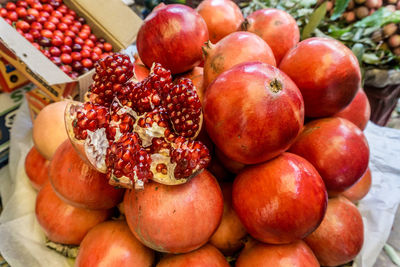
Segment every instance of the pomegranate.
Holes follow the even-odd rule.
[[[170,254],[161,259],[161,261],[157,265],[157,267],[188,267],[186,266],[195,267],[229,267],[229,264],[220,251],[210,244],[207,244],[202,247],[194,251],[185,254],[175,255]]]
[[[50,160],[58,147],[64,140],[68,139],[64,124],[64,111],[69,101],[66,100],[50,104],[43,108],[39,113],[33,123],[33,128],[32,137],[36,148],[42,156],[48,160]]]
[[[145,65],[138,63],[135,62],[133,65],[134,67],[134,73],[135,77],[138,81],[142,81],[147,77],[149,76],[150,71]]]
[[[194,67],[191,71],[178,76],[176,77],[179,78],[187,78],[191,80],[192,80],[196,90],[196,92],[202,104],[203,102],[205,89],[203,85],[204,81],[203,72],[203,68],[201,67]]]
[[[336,117],[340,117],[349,120],[357,126],[362,130],[364,130],[367,124],[370,117],[371,112],[371,108],[367,97],[363,89],[360,88],[351,103],[345,108],[339,112],[334,115]]]
[[[125,221],[109,221],[99,224],[90,230],[81,243],[75,265],[77,267],[107,266],[110,267],[130,267],[128,266],[147,267],[152,266],[154,259],[154,252],[140,243],[133,235]]]
[[[242,30],[254,33],[261,37],[271,48],[275,57],[277,64],[279,64],[285,54],[299,42],[300,38],[300,31],[294,18],[288,13],[282,10],[271,8],[258,10],[249,15],[242,24]]]
[[[290,244],[280,245],[275,245],[265,244],[258,242],[247,247],[240,253],[235,265],[236,267],[259,266],[283,267],[287,266],[294,267],[318,267],[320,266],[317,259],[310,248],[301,240],[297,240]]]
[[[352,186],[348,189],[343,192],[342,195],[354,203],[358,202],[359,201],[367,195],[371,187],[372,180],[371,177],[371,172],[369,168],[368,168],[364,175]]]
[[[273,244],[286,244],[305,237],[317,228],[324,216],[327,203],[327,193],[323,182],[320,176],[314,167],[306,160],[296,155],[289,153],[284,153],[274,159],[265,163],[253,166],[249,166],[239,173],[234,182],[232,194],[233,206],[239,218],[250,235],[261,242]]]
[[[236,161],[230,159],[225,155],[217,148],[216,147],[215,152],[216,156],[225,168],[229,171],[236,174],[240,172],[246,165]]]
[[[320,174],[324,181],[329,194],[332,196],[344,191],[355,183],[365,172],[368,166],[369,158],[369,149],[367,141],[362,131],[352,123],[345,119],[339,118],[326,118],[309,122],[304,127],[302,132],[290,149],[289,151],[303,157],[313,164]]]
[[[28,177],[31,183],[31,184],[36,190],[40,190],[44,183],[48,181],[49,173],[48,175],[49,169],[49,161],[44,158],[37,150],[35,147],[32,147],[28,153],[25,159],[25,170]]]
[[[304,118],[303,100],[300,92],[290,78],[273,66],[259,62],[247,62],[234,67],[220,75],[207,89],[204,100],[204,115],[207,132],[218,149],[229,158],[242,164],[254,164],[263,162],[277,156],[288,148],[294,141],[303,126]]]
[[[209,34],[209,40],[213,43],[217,42],[224,37],[238,30],[240,26],[244,19],[240,9],[236,4],[236,3],[230,0],[204,0],[198,6],[196,10],[203,18],[207,25],[208,30]]]
[[[91,228],[107,219],[111,213],[110,210],[91,210],[74,207],[62,201],[53,190],[51,185],[48,181],[41,189],[38,194],[36,201],[36,206],[35,211],[37,220],[42,227],[48,239],[54,242],[71,245],[79,245],[82,240]]]
[[[221,220],[223,212],[223,199],[221,190],[216,180],[206,169],[185,184],[170,186],[152,182],[148,183],[144,190],[128,190],[124,199],[124,208],[127,222],[131,230],[140,241],[147,246],[157,251],[171,253],[185,253],[197,249],[206,243],[217,228]]]
[[[138,51],[140,58],[147,67],[151,67],[154,62],[159,63],[172,72],[173,74],[185,72],[200,64],[202,60],[202,54],[201,47],[207,41],[209,37],[206,23],[200,15],[194,10],[187,6],[179,4],[172,4],[163,6],[153,10],[145,19],[138,33],[136,42]]]
[[[333,39],[316,37],[304,40],[287,53],[280,63],[279,68],[294,80],[299,88],[304,98],[305,108],[305,113],[307,117],[323,117],[332,115],[338,112],[347,106],[351,102],[360,86],[361,80],[361,74],[358,62],[352,51],[340,42]]]
[[[260,61],[271,65],[276,66],[275,58],[271,49],[265,41],[255,34],[248,32],[235,32],[228,35],[215,44],[215,45],[208,41],[203,48],[203,51],[205,56],[204,67],[204,85],[206,89],[220,74],[238,64],[253,61]]]
[[[362,218],[356,206],[344,197],[338,197],[340,198],[329,199],[325,217],[320,226],[311,234],[305,239],[305,241],[313,251],[318,259],[320,264],[324,266],[337,266],[348,262],[355,258],[362,248],[364,237]]]
[[[243,247],[242,239],[246,236],[247,232],[237,215],[232,206],[232,183],[222,183],[221,187],[224,199],[224,210],[222,220],[220,224],[215,233],[211,236],[210,243],[212,244],[222,252],[226,255],[232,255]]]
[[[200,132],[203,116],[200,102],[191,80],[184,78],[172,83],[171,73],[158,64],[154,64],[148,77],[141,82],[133,82],[133,66],[127,55],[114,54],[97,62],[88,102],[83,103],[73,102],[66,109],[66,128],[72,142],[81,155],[97,170],[107,174],[110,184],[128,188],[143,188],[145,182],[152,180],[166,184],[182,184],[208,166],[210,159],[208,148],[198,141],[193,141]]]
[[[115,206],[122,201],[124,190],[115,188],[108,184],[108,180],[105,174],[98,172],[83,161],[79,156],[68,139],[67,138],[59,147],[50,163],[50,169],[49,174],[51,183],[55,191],[61,199],[71,205],[82,208],[93,209],[109,209]]]

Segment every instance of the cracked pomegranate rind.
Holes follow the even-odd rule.
[[[160,65],[155,63],[151,69],[149,76],[140,82],[136,81],[133,74],[132,65],[126,55],[114,54],[102,60],[97,65],[93,83],[85,103],[75,102],[70,103],[66,108],[65,117],[67,132],[74,146],[84,159],[100,172],[106,173],[111,185],[129,188],[142,188],[147,181],[152,180],[163,184],[174,185],[184,183],[208,166],[210,155],[206,146],[199,141],[194,141],[200,131],[202,122],[202,113],[201,104],[193,84],[190,79],[180,79],[174,84],[172,80],[171,73]]]

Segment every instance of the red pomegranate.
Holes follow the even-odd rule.
[[[320,267],[318,261],[310,248],[301,240],[298,240],[290,244],[280,245],[271,245],[258,242],[247,247],[241,252],[236,262],[236,267],[260,266],[287,267],[285,266],[296,267]]]
[[[37,150],[35,147],[32,147],[28,153],[25,159],[25,170],[28,177],[32,185],[36,190],[40,190],[44,183],[48,181],[49,173],[49,161],[44,158]]]
[[[365,174],[352,186],[341,194],[342,195],[354,203],[358,202],[359,201],[367,195],[371,187],[372,180],[371,177],[371,172],[369,168],[368,168]]]
[[[305,237],[317,228],[324,216],[327,203],[327,193],[323,181],[315,168],[306,160],[296,155],[289,153],[284,153],[279,156],[265,163],[253,166],[249,166],[239,173],[234,182],[232,194],[233,206],[239,218],[250,235],[261,242],[273,244],[286,244]]]
[[[174,255],[170,254],[161,259],[161,260],[157,265],[157,267],[206,267],[204,266],[211,267],[229,267],[230,265],[220,251],[210,244],[207,244],[202,247],[194,251],[184,254]]]
[[[316,230],[305,239],[305,241],[310,247],[318,259],[320,264],[324,266],[336,266],[344,264],[355,258],[362,248],[364,237],[362,217],[356,206],[344,197],[338,197],[340,198],[329,199],[325,217],[321,224]]]
[[[203,67],[194,67],[192,70],[186,73],[177,76],[176,79],[185,78],[192,80],[193,84],[195,87],[196,92],[199,98],[201,103],[203,103],[205,89],[203,85],[204,81],[203,71]]]
[[[145,65],[135,62],[133,63],[134,69],[134,74],[135,78],[139,81],[143,81],[145,78],[149,76],[150,70]]]
[[[209,34],[209,40],[214,44],[227,35],[236,31],[240,28],[240,26],[244,19],[241,11],[238,5],[234,2],[230,0],[204,0],[197,6],[196,10],[203,18],[206,22]]]
[[[61,199],[71,205],[82,208],[93,209],[109,209],[115,206],[122,201],[124,190],[115,188],[109,184],[106,175],[98,172],[82,160],[77,153],[69,140],[65,140],[59,147],[50,163],[50,168],[49,175],[51,183],[55,191]]]
[[[235,174],[239,173],[246,165],[242,163],[232,160],[225,155],[217,148],[215,150],[215,154],[216,156],[225,168],[229,171]]]
[[[75,265],[77,267],[107,266],[110,267],[129,267],[133,266],[142,267],[147,267],[152,266],[154,259],[154,252],[140,243],[131,232],[125,221],[108,221],[99,224],[90,230],[81,243]]]
[[[232,206],[232,183],[222,183],[221,186],[222,191],[224,200],[224,210],[222,220],[220,224],[215,233],[211,236],[210,243],[213,245],[226,255],[231,255],[241,249],[243,245],[242,239],[246,236],[247,232],[237,215]]]
[[[258,10],[247,16],[242,25],[242,30],[254,33],[261,37],[271,48],[273,52],[278,65],[286,53],[298,43],[300,39],[300,31],[294,18],[288,13],[282,10],[271,8],[264,9]]]
[[[323,117],[332,115],[338,112],[347,106],[351,102],[360,86],[361,80],[361,74],[358,62],[352,51],[340,42],[332,39],[316,37],[304,40],[287,53],[280,63],[279,68],[289,76],[296,84],[299,88],[304,98],[305,108],[305,113],[307,117]]]
[[[257,61],[266,63],[276,67],[275,59],[271,49],[265,41],[255,34],[248,32],[235,32],[228,35],[215,44],[215,45],[209,42],[202,48],[205,56],[204,67],[204,85],[206,89],[220,74],[236,65],[246,62]]]
[[[159,63],[171,71],[173,74],[185,72],[200,64],[202,57],[201,47],[207,41],[209,37],[206,23],[200,15],[194,10],[187,6],[179,4],[173,4],[160,7],[154,10],[147,16],[138,32],[136,44],[140,58],[149,69],[155,63]]]
[[[309,122],[304,127],[302,132],[295,142],[291,147],[289,151],[303,157],[313,164],[320,174],[324,181],[329,194],[332,196],[342,192],[357,182],[365,172],[368,166],[369,158],[369,149],[367,141],[362,131],[352,123],[345,119],[339,118],[326,118]]]
[[[249,62],[238,65],[223,73],[207,88],[204,103],[204,116],[207,132],[218,149],[229,158],[242,164],[254,164],[263,162],[277,156],[288,148],[294,141],[303,126],[304,116],[303,102],[301,94],[297,87],[290,78],[273,66],[259,62]]]
[[[185,184],[173,186],[169,186],[151,182],[142,190],[133,190],[127,191],[124,200],[124,208],[128,224],[131,230],[134,234],[142,243],[151,248],[158,251],[170,253],[185,253],[197,249],[206,243],[217,228],[221,220],[223,212],[223,199],[221,190],[215,178],[205,169]]]
[[[36,201],[36,206],[35,211],[37,220],[42,227],[47,237],[52,241],[58,243],[72,245],[79,245],[82,240],[90,229],[107,219],[111,213],[110,210],[91,210],[74,207],[62,201],[53,190],[51,185],[48,181],[41,189],[38,194]]]
[[[357,126],[362,130],[364,130],[367,124],[370,117],[371,111],[370,105],[367,97],[363,89],[359,89],[356,95],[350,104],[345,108],[339,112],[334,115],[336,117],[340,117],[349,120]]]

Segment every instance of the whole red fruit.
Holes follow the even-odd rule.
[[[148,15],[144,21],[137,35],[137,47],[139,55],[146,66],[150,68],[154,62],[159,63],[174,74],[184,72],[200,64],[202,57],[202,45],[209,39],[207,26],[203,19],[196,11],[189,7],[179,4],[172,4],[157,9]]]
[[[17,13],[19,18],[25,18],[28,14],[26,8],[22,7],[17,7],[16,10]]]
[[[229,267],[230,265],[220,251],[216,248],[210,244],[206,244],[206,245],[194,251],[185,254],[175,255],[170,254],[165,256],[161,260],[157,265],[157,267],[207,267]]]
[[[7,15],[7,17],[10,21],[15,22],[18,20],[18,13],[17,15],[16,11],[9,11]]]
[[[231,33],[237,31],[243,21],[243,15],[238,5],[234,2],[230,0],[204,0],[198,6],[196,10],[203,18],[207,25],[208,30],[209,34],[209,38],[212,43],[216,43],[221,39]]]
[[[310,248],[302,241],[298,240],[293,243],[285,245],[270,245],[257,242],[248,248],[247,247],[240,253],[235,266],[239,267],[260,266],[283,267],[287,266],[294,267],[320,267],[318,261]]]
[[[62,56],[60,57],[62,62],[65,64],[71,64],[73,60],[72,59],[71,55],[69,54],[64,53],[60,55]]]
[[[369,168],[368,168],[365,174],[352,186],[341,194],[342,195],[354,203],[356,203],[367,195],[371,187],[372,180],[371,176],[371,172]]]
[[[37,195],[35,211],[36,217],[39,223],[42,227],[47,236],[51,241],[63,244],[79,245],[82,240],[91,228],[107,219],[111,213],[109,210],[91,210],[74,207],[62,201],[53,190],[51,185],[48,181],[41,189]]]
[[[246,167],[243,171],[239,173],[234,182],[232,194],[233,206],[238,216],[250,235],[261,242],[273,244],[285,244],[290,243],[298,239],[302,239],[316,229],[322,220],[325,213],[327,202],[327,193],[323,181],[315,168],[305,159],[290,153],[285,153],[272,160],[262,164]]]
[[[30,26],[28,22],[22,20],[18,20],[20,21],[17,21],[15,26],[16,26],[17,29],[21,29],[24,32],[28,32],[30,30]]]
[[[362,130],[364,130],[367,124],[369,119],[370,119],[371,109],[368,99],[365,93],[362,89],[359,89],[356,95],[350,104],[344,109],[334,115],[336,117],[340,117],[349,120],[357,126]]]
[[[93,169],[82,160],[74,148],[69,140],[65,140],[57,149],[51,161],[49,174],[51,183],[56,193],[65,201],[71,205],[82,208],[95,209],[109,209],[115,206],[122,201],[124,190],[115,188],[108,184],[108,180],[105,174],[98,172]]]
[[[367,141],[362,131],[352,123],[345,119],[339,118],[326,118],[309,122],[304,127],[302,132],[290,149],[289,151],[303,157],[313,164],[320,174],[324,181],[330,195],[334,195],[338,193],[342,192],[354,184],[365,172],[368,166],[369,156],[369,149]]]
[[[279,68],[289,76],[298,86],[304,98],[305,108],[305,113],[307,117],[321,117],[333,115],[345,107],[351,102],[360,86],[361,78],[361,73],[357,59],[349,48],[338,41],[326,38],[315,37],[304,40],[287,53],[280,63]]]
[[[28,153],[25,159],[25,170],[28,177],[32,185],[36,190],[40,190],[44,183],[48,181],[49,173],[49,161],[42,156],[37,150],[35,147],[32,147]]]
[[[360,251],[362,247],[364,239],[363,223],[361,215],[356,206],[344,197],[337,198],[329,199],[327,210],[324,219],[318,228],[311,234],[305,238],[305,242],[309,245],[318,259],[320,264],[324,266],[336,266],[344,264],[354,259]]]
[[[273,66],[259,62],[251,62],[238,65],[223,73],[207,88],[204,100],[204,120],[208,134],[217,147],[228,157],[235,161],[246,164],[254,164],[263,162],[277,156],[288,148],[294,141],[303,126],[304,117],[303,100],[300,92],[290,78]]]
[[[288,13],[282,10],[271,8],[264,9],[258,10],[248,16],[242,25],[242,29],[256,34],[262,38],[271,48],[275,56],[278,65],[287,52],[299,42],[300,38],[300,31],[294,18]]]
[[[185,253],[196,249],[207,243],[209,239],[218,226],[221,220],[223,212],[223,199],[221,190],[215,178],[206,170],[204,170],[185,184],[170,186],[151,182],[146,185],[143,190],[131,190],[126,192],[124,200],[124,208],[127,222],[131,230],[134,234],[142,243],[151,248],[158,251],[172,253]]]
[[[204,66],[204,85],[206,89],[220,74],[236,65],[246,62],[260,61],[271,65],[276,66],[275,58],[271,49],[268,44],[255,34],[247,32],[234,32],[223,38],[215,46],[209,42],[203,48],[205,57]]]
[[[154,252],[140,243],[131,232],[125,221],[107,221],[96,226],[90,230],[81,243],[75,265],[77,267],[107,266],[110,267],[130,267],[128,266],[147,267],[152,266],[154,259]]]

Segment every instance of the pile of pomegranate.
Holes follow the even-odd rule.
[[[33,125],[33,140],[35,145],[26,157],[25,168],[33,186],[39,191],[36,203],[36,216],[48,239],[61,244],[80,246],[75,266],[228,266],[234,263],[238,266],[337,266],[353,260],[362,248],[364,237],[362,218],[355,204],[367,194],[371,185],[368,144],[363,132],[370,115],[369,103],[361,86],[361,74],[357,60],[351,51],[338,41],[322,38],[311,38],[299,42],[299,30],[294,19],[284,11],[273,9],[258,10],[244,19],[237,5],[229,0],[204,0],[196,10],[179,4],[160,5],[145,19],[137,37],[138,54],[132,63],[127,55],[116,53],[99,60],[95,65],[96,72],[84,102],[64,101],[48,105],[40,112]]]

